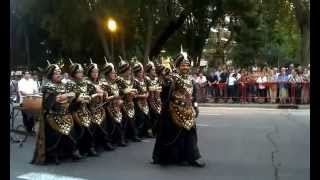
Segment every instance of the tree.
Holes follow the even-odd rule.
[[[308,0],[291,0],[292,5],[293,4],[295,12],[295,15],[300,32],[300,37],[299,52],[298,57],[300,60],[302,64],[310,63],[310,1]]]

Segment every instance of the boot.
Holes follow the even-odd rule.
[[[154,138],[154,136],[151,129],[148,129],[147,134],[147,138]]]
[[[141,139],[136,136],[133,136],[132,141],[135,142],[141,142]]]
[[[112,151],[116,149],[115,148],[111,143],[107,142],[104,147],[104,150],[108,151]]]
[[[76,149],[76,150],[72,152],[72,159],[75,160],[79,160],[83,158],[80,153],[78,149]]]
[[[95,149],[96,148],[92,147],[89,149],[88,156],[90,156],[94,157],[98,156],[98,154]]]
[[[120,138],[120,143],[119,141],[118,146],[124,147],[127,146],[127,142],[126,144],[125,139],[123,133]]]
[[[190,161],[189,164],[194,167],[202,168],[205,167],[205,163],[203,161],[199,160],[193,160],[195,161]]]
[[[60,163],[59,156],[58,158],[58,153],[55,151],[53,154],[53,162],[57,165],[61,164]]]
[[[61,163],[58,157],[56,157],[54,158],[54,162],[57,166],[58,165]]]

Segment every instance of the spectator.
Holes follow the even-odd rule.
[[[219,82],[221,78],[220,79],[220,75],[222,72],[221,68],[222,69],[219,65],[217,72],[216,70],[215,75],[217,76],[218,80]]]
[[[60,81],[64,84],[65,84],[69,81],[70,81],[68,73],[64,73],[63,75],[63,79]]]
[[[289,81],[291,85],[291,90],[292,94],[291,99],[291,103],[300,103],[301,101],[301,96],[302,84],[303,78],[301,73],[297,73],[293,68],[292,73],[292,75],[290,79],[289,80]]]
[[[211,96],[211,97],[216,98],[218,95],[218,87],[217,89],[218,78],[214,71],[211,71],[207,79],[208,79],[208,89]]]
[[[267,79],[266,74],[263,69],[263,71],[259,72],[258,75],[256,82],[258,83],[258,90],[259,102],[262,103],[266,102],[267,93],[266,88]]]
[[[227,97],[227,88],[226,84],[227,86],[228,73],[226,68],[224,68],[222,73],[220,74],[219,87],[219,94],[221,98]]]
[[[19,101],[18,100],[18,80],[16,74],[15,76],[15,72],[14,71],[10,78],[10,97],[14,98],[12,100],[15,102]]]
[[[277,78],[276,71],[274,69],[270,69],[267,77],[268,86],[269,88],[268,87],[270,99],[271,104],[272,103],[276,103],[277,97]]]
[[[241,69],[241,76],[239,80],[240,96],[240,103],[246,103],[247,93],[247,88],[246,90],[248,79],[248,72],[243,69],[242,71]]]
[[[206,76],[205,77],[201,71],[197,77],[196,82],[196,83],[199,88],[198,90],[199,94],[199,102],[205,102],[206,100],[206,96],[207,92],[206,94],[207,81]]]
[[[229,102],[231,99],[231,102],[235,102],[235,85],[237,81],[236,76],[238,76],[234,73],[231,73],[231,77],[230,75],[227,81],[228,86],[228,90]]]
[[[305,68],[302,76],[303,78],[302,94],[301,97],[302,95],[301,99],[302,97],[302,103],[305,104],[309,103],[309,92],[310,88],[309,90],[310,84],[309,85],[310,81],[310,70],[307,68]]]
[[[41,88],[42,84],[41,86],[41,81],[39,80],[38,75],[34,74],[32,78],[34,80],[35,84],[35,85],[37,88],[37,92],[41,92]]]
[[[252,68],[252,70],[248,76],[248,101],[251,102],[255,102],[256,97],[257,93],[257,89],[256,84],[257,76],[256,72],[257,68]]]
[[[277,79],[279,87],[279,94],[280,104],[285,104],[288,97],[288,84],[287,86],[288,80],[288,75],[286,74],[286,70],[283,66],[281,69],[281,72]]]
[[[241,76],[240,71],[241,71],[238,67],[235,71],[236,79],[237,80],[235,84],[235,95],[236,99],[235,100],[236,102],[240,102],[240,88],[239,83]]]
[[[18,83],[18,91],[20,99],[20,103],[22,103],[24,98],[25,98],[28,96],[38,93],[38,89],[34,80],[32,78],[31,80],[31,75],[27,70],[24,74],[24,76]],[[34,117],[33,113],[22,110],[23,122],[25,127],[28,132],[35,132],[33,131],[34,123]]]

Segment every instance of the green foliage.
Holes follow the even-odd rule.
[[[261,1],[255,0],[178,0],[170,1],[156,0],[152,1],[146,0],[120,0],[116,1],[104,0],[29,0],[17,4],[18,20],[15,21],[19,47],[16,51],[22,55],[15,57],[25,57],[24,50],[23,28],[27,28],[30,39],[31,58],[34,66],[43,65],[44,60],[61,57],[71,57],[80,62],[87,62],[89,57],[93,57],[96,62],[101,64],[104,62],[103,57],[108,55],[106,51],[111,51],[111,35],[114,39],[114,52],[116,57],[124,52],[127,59],[135,55],[142,60],[148,55],[155,42],[167,27],[175,21],[183,11],[187,11],[187,17],[182,25],[176,28],[166,42],[161,47],[166,50],[166,55],[174,56],[180,49],[181,43],[194,60],[201,57],[204,46],[216,48],[215,39],[210,33],[210,28],[219,24],[228,27],[233,33],[232,37],[238,44],[231,50],[231,56],[235,63],[245,65],[254,63],[260,60],[274,63],[274,59],[295,58],[297,53],[299,37],[294,15],[286,0],[265,0]],[[113,17],[118,23],[118,31],[113,35],[106,29],[105,24],[107,17]],[[224,24],[223,19],[228,14],[234,21],[229,25]],[[52,50],[51,54],[44,53],[48,49]],[[218,53],[223,54],[223,49],[217,49]],[[39,44],[45,42],[44,46]]]

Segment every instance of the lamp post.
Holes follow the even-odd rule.
[[[111,35],[117,31],[117,24],[115,20],[111,18],[109,18],[106,25],[107,25],[108,30],[110,31],[111,43],[111,58],[113,61],[114,53],[114,49],[113,45],[114,47],[113,40],[113,35]]]

